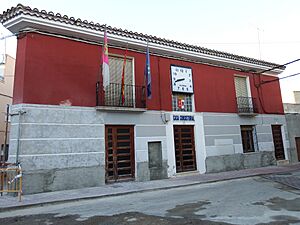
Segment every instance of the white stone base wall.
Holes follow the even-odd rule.
[[[19,144],[19,160],[24,171],[24,193],[32,193],[105,185],[105,125],[134,125],[135,176],[135,181],[146,181],[150,179],[150,172],[148,162],[148,142],[161,142],[163,169],[162,173],[170,177],[176,175],[176,170],[173,125],[194,125],[194,130],[197,170],[201,173],[274,165],[274,149],[271,126],[273,124],[282,124],[283,138],[285,150],[289,148],[285,119],[284,115],[258,115],[254,117],[244,117],[231,113],[195,113],[148,111],[143,112],[111,111],[97,110],[91,107],[57,106],[26,104],[13,105],[13,113],[21,110],[27,113],[20,115],[12,116],[11,127],[9,161],[15,162]],[[255,153],[243,154],[240,125],[255,125],[257,136],[257,148]],[[194,120],[188,121],[173,121],[173,115],[186,115],[193,116]],[[286,159],[288,155],[286,151]]]

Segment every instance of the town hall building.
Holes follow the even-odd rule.
[[[98,186],[120,181],[145,181],[166,178],[186,173],[207,173],[275,165],[277,161],[288,160],[288,138],[278,76],[286,68],[277,64],[200,47],[78,19],[28,7],[22,5],[18,5],[0,14],[0,21],[9,30],[16,35],[18,39],[13,100],[9,154],[9,162],[19,161],[24,171],[24,193],[31,193]],[[103,88],[102,69],[102,56],[105,30],[108,37],[108,52],[110,81],[108,87]],[[150,54],[151,88],[151,98],[147,96],[145,77],[146,55],[148,45]],[[124,85],[122,81],[125,54],[126,65],[124,73]]]

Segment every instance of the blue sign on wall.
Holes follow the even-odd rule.
[[[180,115],[173,115],[173,121],[194,121],[194,116],[190,116]]]

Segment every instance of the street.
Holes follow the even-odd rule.
[[[47,225],[54,224],[128,224],[136,225],[141,224],[153,225],[162,224],[245,224],[300,224],[300,190],[273,181],[264,177],[254,177],[250,178],[246,178],[170,189],[146,192],[89,200],[85,200],[60,204],[35,207],[5,212],[0,213],[0,224],[5,224],[16,225],[23,224],[38,225],[43,224]],[[278,175],[288,180],[299,179],[299,172]]]

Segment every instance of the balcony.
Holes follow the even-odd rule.
[[[100,82],[96,92],[97,94],[97,101],[96,99],[97,104],[96,108],[99,110],[118,111],[127,111],[140,112],[144,112],[146,107],[146,90],[144,86],[129,85],[127,84],[124,85],[124,101],[122,101],[122,85],[119,83],[111,83],[106,88],[105,92],[102,87],[103,87]]]
[[[243,97],[239,96],[241,97],[237,97],[237,102],[238,114],[242,116],[254,116],[258,114],[257,103],[255,98],[249,97]]]

